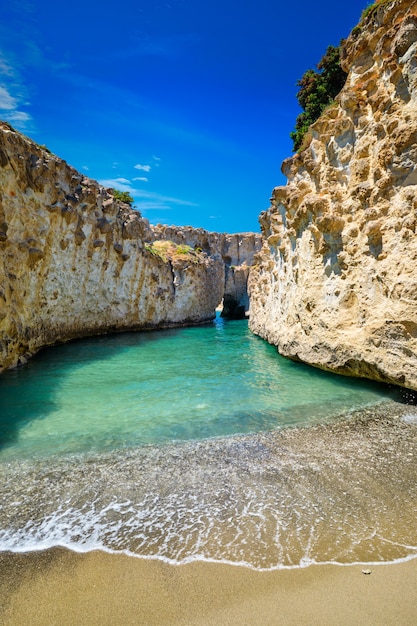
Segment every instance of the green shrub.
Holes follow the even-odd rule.
[[[151,243],[145,243],[144,248],[155,257],[165,262],[169,260],[172,261],[185,260],[194,263],[200,262],[204,257],[201,251],[195,250],[191,246],[184,244],[177,244],[169,240],[157,240]]]
[[[151,243],[144,243],[144,248],[153,256],[165,262],[167,261],[166,251]]]
[[[361,22],[366,18],[373,9],[375,7],[376,3],[374,2],[369,5],[362,11],[361,18]]]
[[[129,204],[131,207],[134,200],[130,193],[126,191],[121,191],[117,189],[112,189],[113,197],[114,195],[115,199],[128,204]]]
[[[191,246],[184,244],[179,244],[178,246],[177,244],[176,250],[177,254],[189,254],[192,252],[194,252],[194,250]]]
[[[361,23],[373,13],[374,13],[377,8],[390,2],[392,0],[377,0],[367,6],[362,12],[361,17]]]
[[[290,133],[290,136],[293,141],[293,150],[296,151],[302,146],[304,137],[311,125],[318,119],[325,108],[332,103],[337,94],[339,93],[345,83],[347,75],[340,66],[340,47],[328,46],[325,54],[317,65],[317,71],[312,69],[307,70],[299,81],[296,83],[300,88],[297,94],[297,99],[303,111],[296,119],[295,130]]]

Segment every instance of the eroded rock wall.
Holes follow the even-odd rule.
[[[262,237],[260,233],[238,233],[234,234],[210,232],[203,229],[197,229],[189,227],[180,227],[160,225],[153,228],[154,237],[171,240],[179,244],[186,244],[199,249],[207,253],[221,258],[225,267],[225,279],[222,316],[233,318],[244,318],[249,309],[248,282],[249,272],[254,260],[255,255],[260,251],[262,244]]]
[[[264,245],[249,278],[251,329],[278,347],[279,353],[328,370],[390,382],[417,390],[417,2],[413,0],[384,0],[372,11],[365,22],[354,30],[344,46],[343,65],[348,74],[347,81],[335,104],[312,126],[312,141],[305,150],[284,162],[283,171],[288,179],[287,186],[274,189],[269,210],[260,216]]]
[[[59,158],[50,154],[6,124],[0,122],[0,371],[24,361],[41,347],[81,336],[130,329],[146,329],[200,323],[212,319],[223,296],[225,279],[224,262],[218,257],[201,252],[192,255],[180,254],[166,262],[154,254],[147,243],[156,239],[149,224],[127,205],[116,201],[110,192],[76,171]]]

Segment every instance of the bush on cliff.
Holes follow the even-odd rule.
[[[165,263],[168,261],[174,261],[185,260],[194,263],[199,263],[205,258],[200,248],[192,248],[191,246],[184,244],[177,244],[170,240],[157,240],[151,243],[145,243],[144,247],[151,255],[159,259]]]
[[[307,70],[299,81],[296,83],[300,88],[297,94],[297,100],[304,111],[296,118],[296,123],[295,130],[290,133],[290,136],[293,141],[293,150],[296,151],[301,147],[304,138],[311,124],[315,122],[320,116],[323,111],[334,99],[344,85],[346,80],[347,75],[340,66],[340,47],[328,46],[325,54],[317,65],[318,71],[311,69]]]
[[[132,206],[132,204],[134,200],[130,193],[126,191],[121,191],[117,189],[112,189],[112,191],[114,198],[122,202],[124,202]]]
[[[376,0],[370,4],[362,11],[361,18],[361,23],[363,22],[375,12],[377,8],[381,7],[383,5],[387,4],[389,0]]]

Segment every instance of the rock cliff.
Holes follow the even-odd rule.
[[[209,232],[203,229],[197,229],[189,227],[176,227],[160,225],[153,228],[154,237],[171,240],[179,244],[185,244],[201,250],[209,255],[216,255],[221,257],[225,267],[225,284],[223,296],[223,316],[233,318],[243,318],[249,309],[249,300],[247,287],[249,272],[254,260],[255,254],[260,251],[262,244],[262,237],[260,233],[241,233],[233,234]]]
[[[335,102],[311,128],[311,142],[302,152],[283,162],[283,171],[288,180],[286,186],[274,189],[269,210],[260,216],[264,244],[249,279],[251,329],[275,345],[281,354],[342,374],[367,377],[417,389],[417,24],[417,2],[413,0],[383,0],[376,5],[345,42],[342,58],[348,81]]]
[[[0,123],[0,371],[25,361],[41,347],[85,335],[132,329],[147,329],[201,323],[212,319],[224,295],[226,265],[218,251],[202,245],[196,251],[193,247],[171,244],[158,247],[158,239],[164,239],[163,233],[154,230],[140,214],[114,198],[111,192],[79,173],[62,160],[48,152],[4,123]]]

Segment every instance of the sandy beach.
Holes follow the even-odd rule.
[[[398,564],[372,565],[370,574],[362,573],[368,567],[359,565],[344,566],[320,565],[301,569],[261,572],[238,566],[199,562],[176,566],[159,561],[95,552],[79,554],[62,549],[24,554],[1,553],[0,558],[0,618],[3,626],[99,626],[144,624],[151,625],[303,625],[408,625],[417,624],[417,559]]]
[[[417,622],[417,559],[376,565],[312,565],[305,568],[262,570],[263,563],[300,563],[303,559],[352,561],[395,560],[416,553],[416,415],[407,407],[390,405],[364,410],[335,424],[279,432],[141,448],[90,457],[75,464],[72,456],[36,464],[31,461],[3,464],[1,522],[4,546],[0,552],[0,626],[227,626],[278,625],[289,626],[415,626]],[[118,545],[142,555],[170,555],[177,560],[194,555],[217,555],[236,563],[243,559],[259,569],[196,560],[189,564],[171,565],[166,561],[124,555]],[[88,542],[94,550],[81,554],[63,548],[15,553],[6,550],[42,547],[42,539],[58,545],[70,536],[74,546]],[[117,545],[113,553],[99,550],[101,545]]]

